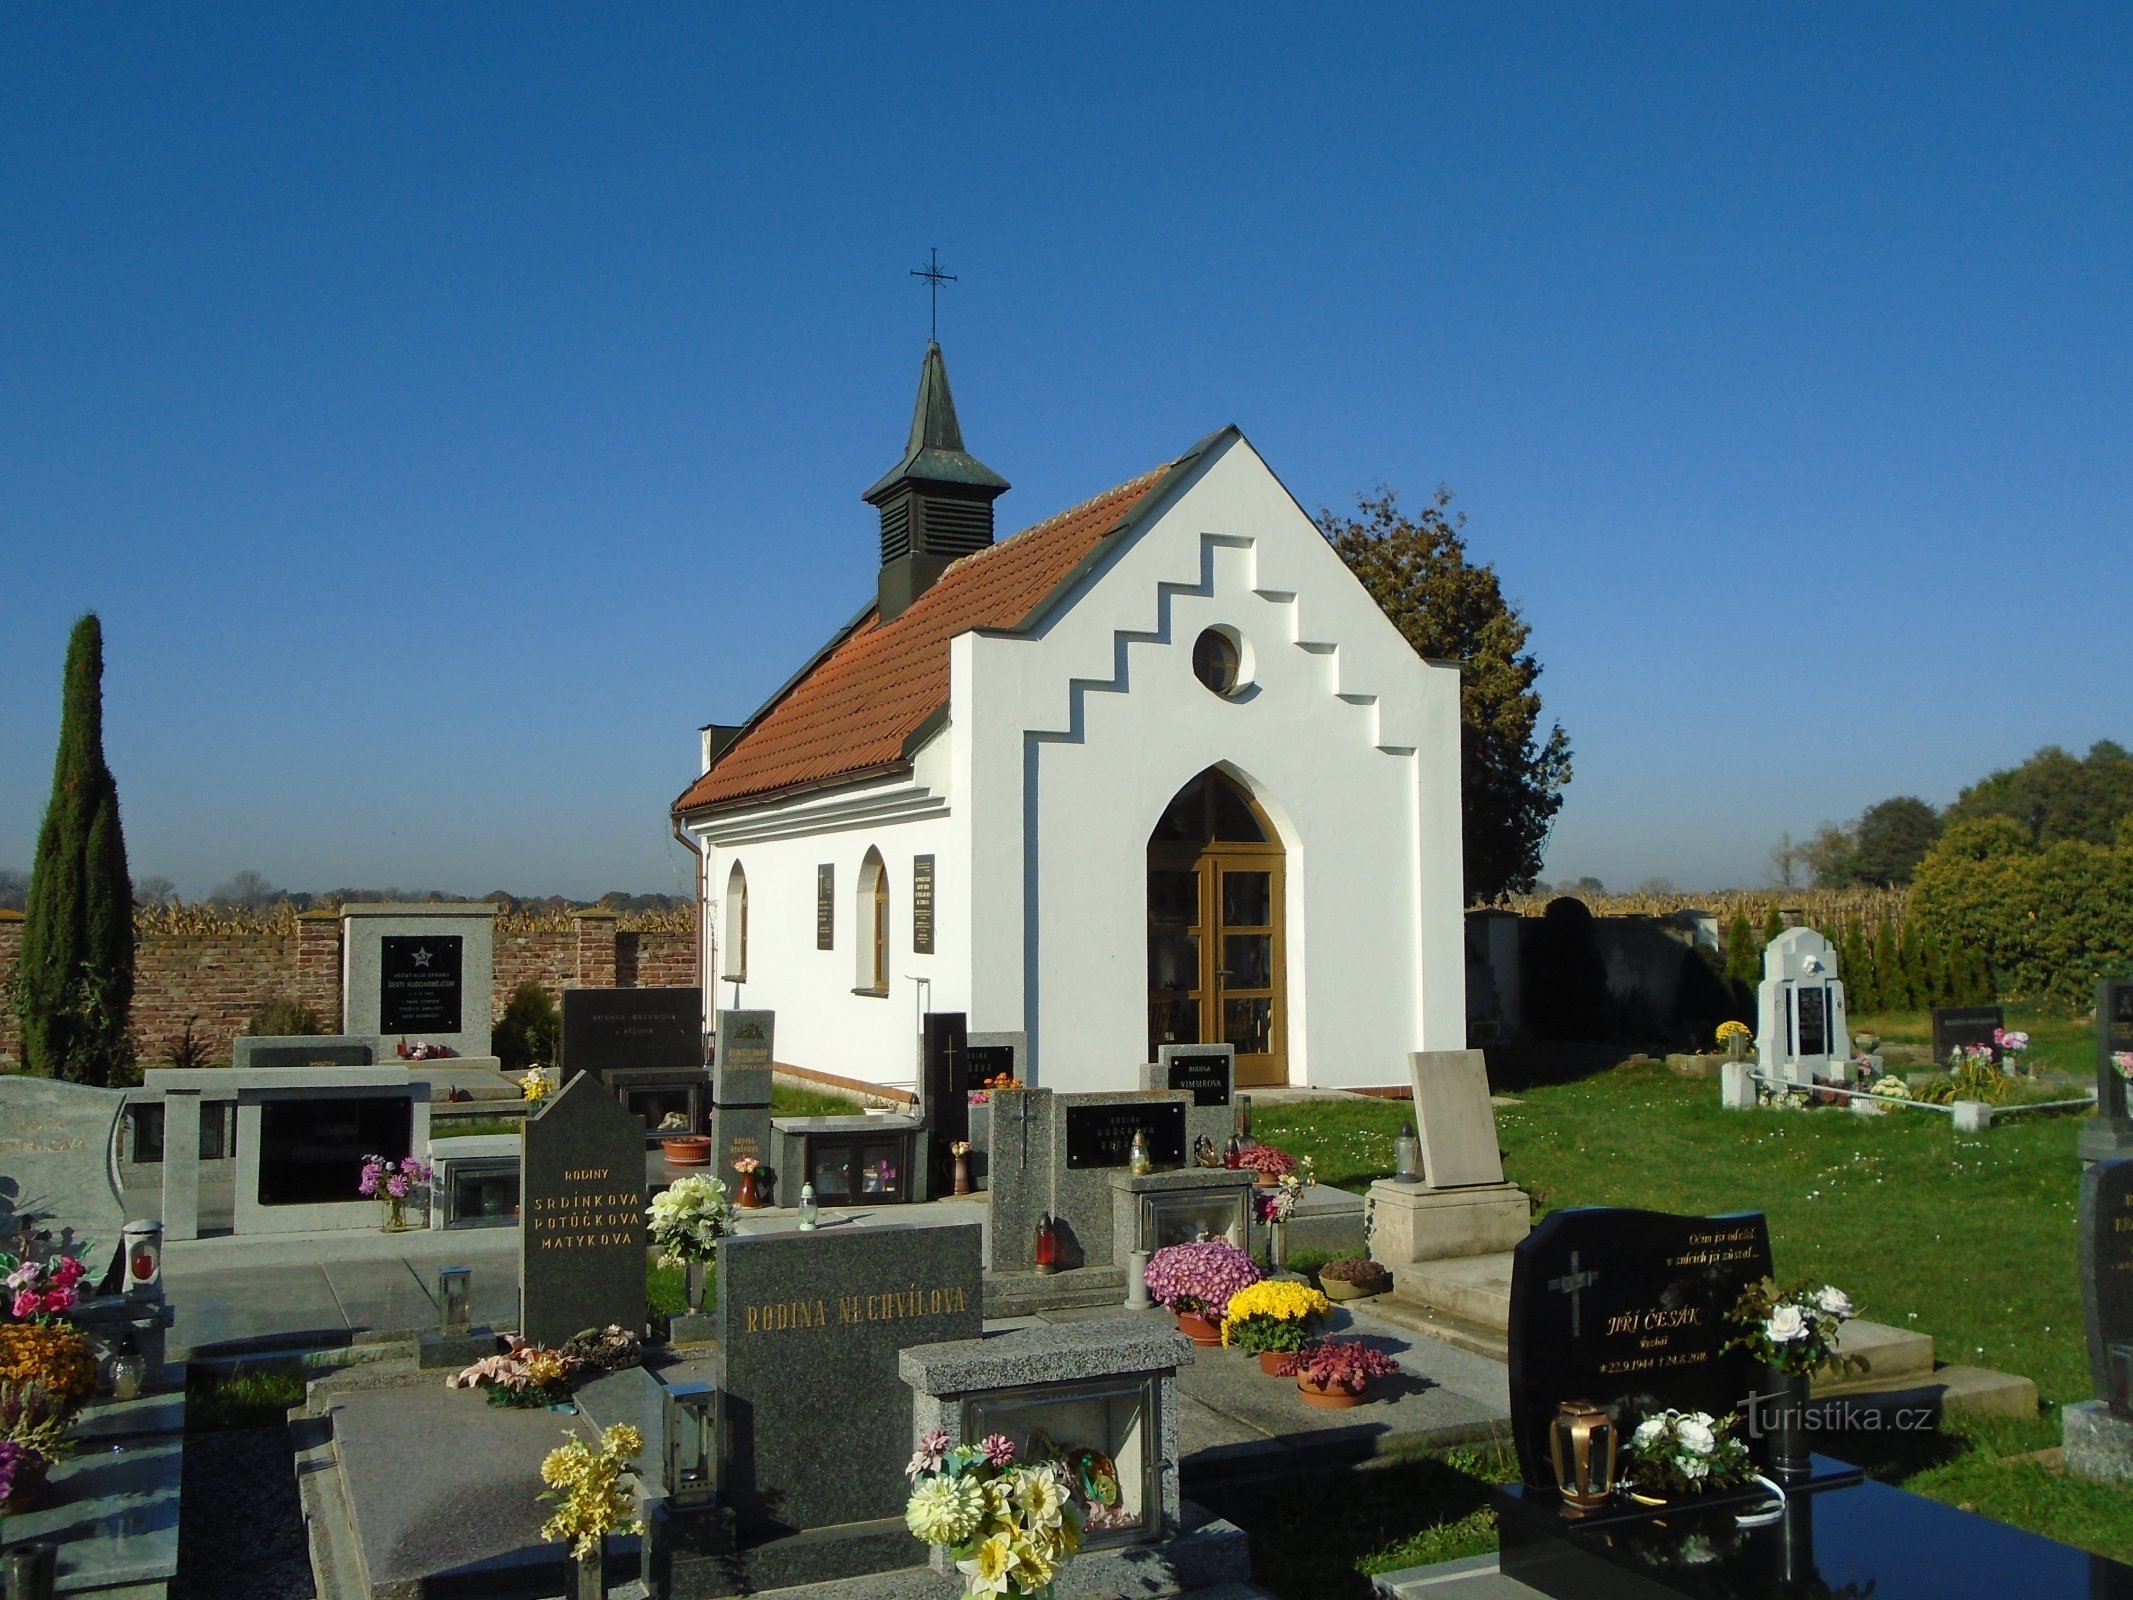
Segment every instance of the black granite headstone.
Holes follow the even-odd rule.
[[[1994,1042],[1994,1033],[2004,1027],[2004,1008],[1995,1006],[1937,1007],[1932,1009],[1932,1033],[1934,1062],[1945,1067],[1956,1049],[1966,1046],[1983,1045],[1992,1050],[1996,1062],[2002,1053]]]
[[[646,1241],[643,1125],[590,1074],[580,1074],[526,1121],[522,1138],[520,1230],[521,1333],[534,1344],[556,1345],[582,1329],[616,1324],[641,1335],[646,1325]]]
[[[380,1155],[396,1162],[412,1152],[412,1101],[404,1095],[326,1099],[308,1096],[266,1101],[260,1107],[260,1153],[256,1199],[263,1205],[339,1203],[359,1200],[358,1185],[366,1155]]]
[[[937,1148],[944,1151],[948,1142],[969,1138],[968,1091],[972,1085],[965,1013],[927,1013],[922,1018],[922,1108]]]
[[[463,937],[455,935],[386,935],[380,939],[380,1027],[383,1032],[454,1033],[461,1031],[461,1002]]]
[[[2120,1416],[2133,1416],[2133,1159],[2092,1162],[2083,1173],[2079,1210],[2081,1282],[2091,1377],[2095,1395]]]
[[[978,1224],[942,1226],[872,1226],[734,1236],[721,1241],[717,1304],[720,1495],[736,1511],[745,1538],[900,1517],[908,1492],[904,1469],[912,1445],[912,1395],[899,1374],[898,1355],[907,1346],[980,1336],[982,1281]]]
[[[703,1067],[702,990],[692,988],[566,989],[563,994],[561,1065],[567,1076],[588,1070],[597,1074],[619,1069],[694,1072]]]
[[[1513,1437],[1525,1483],[1553,1485],[1547,1429],[1566,1400],[1588,1400],[1609,1410],[1624,1436],[1647,1414],[1668,1408],[1744,1414],[1747,1397],[1760,1391],[1761,1365],[1746,1352],[1721,1350],[1737,1331],[1725,1318],[1744,1286],[1772,1273],[1767,1224],[1759,1212],[1706,1217],[1609,1208],[1559,1210],[1543,1220],[1514,1250],[1508,1353]]]
[[[1094,1105],[1070,1105],[1064,1108],[1066,1165],[1069,1170],[1128,1166],[1133,1132],[1137,1129],[1145,1130],[1152,1163],[1159,1167],[1184,1165],[1186,1148],[1186,1107],[1183,1101],[1152,1101],[1144,1103],[1109,1103]]]
[[[1192,1092],[1196,1107],[1225,1107],[1230,1104],[1233,1057],[1225,1054],[1187,1055],[1173,1053],[1168,1060],[1167,1088]]]
[[[2098,1052],[2098,1118],[2121,1122],[2128,1116],[2128,1083],[2113,1059],[2117,1054],[2133,1052],[2133,981],[2099,980],[2096,986],[2096,1005]]]
[[[1016,1076],[1016,1052],[1013,1045],[971,1045],[967,1047],[968,1082],[973,1089],[1000,1075]]]

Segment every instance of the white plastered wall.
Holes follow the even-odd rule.
[[[1404,1083],[1408,1051],[1465,1046],[1457,671],[1419,661],[1249,445],[1234,434],[1217,444],[1086,580],[1077,596],[1030,635],[968,634],[953,641],[950,731],[958,829],[969,844],[973,909],[971,1027],[1028,1029],[1036,1083],[1062,1091],[1130,1086],[1146,1053],[1146,844],[1170,797],[1201,769],[1221,764],[1244,783],[1275,823],[1286,847],[1288,1056],[1291,1081],[1329,1087]],[[1192,641],[1215,623],[1236,628],[1248,645],[1251,691],[1231,700],[1214,695],[1192,674]]]

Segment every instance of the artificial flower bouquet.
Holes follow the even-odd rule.
[[[50,1320],[74,1309],[82,1292],[80,1287],[88,1272],[83,1262],[76,1257],[61,1254],[39,1261],[26,1254],[19,1256],[0,1255],[0,1283],[7,1291],[0,1298],[0,1310],[17,1321]]]
[[[1308,1342],[1316,1322],[1330,1313],[1331,1303],[1325,1294],[1306,1285],[1286,1280],[1263,1280],[1240,1290],[1230,1298],[1222,1324],[1222,1342],[1253,1354],[1300,1351]]]
[[[1225,1317],[1231,1298],[1239,1291],[1261,1280],[1262,1272],[1248,1254],[1225,1240],[1209,1239],[1166,1246],[1152,1254],[1143,1276],[1151,1297],[1172,1312],[1203,1315],[1213,1321]]]
[[[545,1071],[536,1065],[516,1080],[529,1107],[538,1109],[549,1095],[552,1087]]]
[[[2114,1069],[2122,1079],[2133,1082],[2133,1051],[2112,1052],[2111,1059]]]
[[[1739,1419],[1734,1413],[1717,1420],[1707,1413],[1670,1410],[1647,1417],[1633,1430],[1629,1442],[1628,1484],[1649,1494],[1694,1494],[1731,1487],[1745,1481],[1752,1471],[1747,1444],[1736,1435]]]
[[[692,1174],[678,1179],[652,1198],[648,1210],[650,1240],[661,1249],[660,1265],[671,1267],[713,1259],[717,1240],[732,1230],[733,1212],[724,1183],[705,1174]]]
[[[759,1158],[752,1156],[743,1156],[732,1162],[733,1170],[744,1175],[751,1174],[759,1170],[762,1164]]]
[[[0,1379],[0,1440],[28,1449],[49,1462],[68,1450],[66,1431],[76,1409],[76,1397],[55,1390],[42,1379]],[[89,1381],[93,1389],[94,1369],[92,1361]]]
[[[599,1556],[605,1536],[622,1530],[643,1536],[646,1526],[634,1517],[634,1495],[621,1483],[630,1463],[643,1449],[642,1432],[629,1424],[614,1424],[603,1431],[597,1451],[579,1438],[569,1438],[544,1458],[540,1472],[547,1487],[538,1498],[556,1503],[558,1509],[539,1530],[543,1541],[569,1541],[572,1556],[581,1560]]]
[[[1305,1156],[1286,1173],[1280,1175],[1272,1188],[1256,1190],[1253,1195],[1258,1221],[1267,1224],[1285,1223],[1290,1220],[1305,1190],[1316,1185],[1313,1158]]]
[[[568,1398],[570,1376],[578,1363],[560,1351],[535,1346],[515,1335],[506,1335],[504,1349],[469,1366],[445,1381],[448,1388],[481,1388],[492,1405],[516,1408],[533,1408],[559,1404]]]
[[[403,1202],[420,1191],[427,1191],[434,1175],[430,1164],[412,1155],[397,1160],[380,1155],[368,1155],[364,1158],[357,1190],[361,1197]]]
[[[456,1058],[457,1052],[445,1044],[422,1041],[411,1045],[402,1037],[397,1046],[397,1054],[402,1060],[419,1061]]]
[[[1017,1463],[1014,1443],[1002,1434],[989,1435],[980,1445],[950,1447],[946,1433],[935,1429],[923,1435],[906,1471],[913,1484],[905,1515],[906,1525],[919,1540],[949,1548],[964,1579],[964,1600],[987,1600],[996,1596],[1029,1596],[1045,1594],[1081,1543],[1082,1518],[1061,1465],[1052,1461]]]
[[[1746,1286],[1727,1318],[1742,1330],[1723,1348],[1748,1350],[1767,1365],[1792,1375],[1807,1375],[1828,1364],[1847,1370],[1865,1370],[1861,1357],[1840,1355],[1834,1347],[1841,1325],[1856,1314],[1847,1294],[1828,1283],[1816,1286],[1804,1280],[1781,1289],[1768,1277]]]
[[[1325,1340],[1287,1356],[1276,1368],[1276,1375],[1296,1377],[1323,1391],[1336,1389],[1359,1395],[1365,1391],[1371,1378],[1398,1374],[1401,1369],[1396,1359],[1373,1347],[1354,1340]]]

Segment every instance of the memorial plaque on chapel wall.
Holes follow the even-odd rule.
[[[2133,1160],[2108,1160],[2091,1163],[2083,1173],[2079,1214],[2080,1267],[2088,1351],[2094,1394],[2121,1416],[2133,1414]]]
[[[1064,1108],[1067,1166],[1069,1170],[1128,1166],[1132,1134],[1137,1129],[1145,1129],[1151,1158],[1156,1167],[1183,1165],[1186,1147],[1186,1107],[1183,1101],[1163,1100],[1143,1102],[1112,1102],[1093,1105],[1069,1105]]]
[[[834,864],[824,863],[817,866],[816,944],[817,950],[831,950],[834,945],[835,900],[834,893]]]
[[[1170,1090],[1191,1092],[1195,1107],[1222,1107],[1230,1104],[1232,1057],[1225,1054],[1187,1055],[1172,1053],[1167,1064],[1167,1083]]]
[[[1993,1041],[1995,1032],[2004,1026],[2004,1012],[2000,1006],[1977,1006],[1973,1007],[1936,1007],[1932,1009],[1932,1046],[1935,1064],[1945,1066],[1956,1048],[1982,1044],[1992,1049],[1996,1061],[2001,1053]]]
[[[418,1032],[453,1033],[461,1031],[461,985],[463,938],[456,935],[385,935],[380,940],[380,1029],[386,1033]]]
[[[624,989],[566,989],[563,994],[561,1065],[568,1074],[626,1069],[687,1071],[703,1067],[702,992],[699,988],[632,988]]]
[[[1608,1409],[1625,1436],[1641,1418],[1663,1409],[1701,1410],[1717,1415],[1744,1410],[1745,1399],[1759,1390],[1763,1367],[1747,1352],[1721,1350],[1736,1332],[1726,1317],[1744,1286],[1772,1273],[1767,1224],[1761,1213],[1689,1216],[1616,1208],[1580,1208],[1552,1213],[1514,1251],[1508,1349],[1512,1431],[1524,1482],[1545,1486],[1554,1483],[1546,1433],[1562,1401],[1583,1398]]]
[[[616,1324],[641,1335],[646,1321],[646,1249],[643,1124],[590,1074],[572,1078],[538,1113],[526,1119],[522,1140],[520,1238],[521,1335],[533,1343],[552,1347],[585,1328]]]
[[[935,869],[936,857],[932,854],[921,854],[913,857],[912,895],[913,947],[915,953],[931,954],[935,953]]]
[[[900,1517],[910,1488],[903,1472],[912,1444],[912,1395],[898,1372],[903,1347],[980,1336],[982,1290],[979,1224],[892,1226],[734,1236],[720,1241],[717,1328],[721,1500],[735,1508],[745,1530],[759,1534]]]

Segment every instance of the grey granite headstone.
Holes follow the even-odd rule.
[[[117,1260],[126,1213],[116,1179],[114,1136],[126,1092],[32,1077],[0,1075],[0,1239],[18,1234],[25,1226],[49,1234],[54,1247],[73,1254],[94,1246],[95,1258],[85,1260],[100,1285]]]
[[[2079,1206],[2079,1256],[2088,1353],[2095,1396],[2120,1417],[2133,1417],[2133,1159],[2093,1162],[2083,1174]]]
[[[1158,1061],[1143,1067],[1142,1088],[1189,1092],[1192,1098],[1187,1110],[1188,1161],[1203,1139],[1220,1153],[1234,1127],[1235,1049],[1227,1044],[1168,1044],[1158,1047]]]
[[[492,903],[379,903],[347,903],[341,909],[344,970],[342,1036],[375,1041],[385,1054],[401,1040],[444,1044],[461,1057],[487,1057],[491,1046],[494,920],[500,908]]]
[[[522,1335],[534,1344],[555,1345],[582,1329],[616,1324],[641,1335],[646,1327],[646,1252],[643,1124],[589,1074],[574,1078],[525,1124],[521,1173],[520,1277]]]
[[[854,1227],[733,1236],[721,1242],[718,1302],[720,1497],[735,1509],[745,1535],[759,1537],[900,1517],[908,1491],[903,1470],[912,1446],[912,1397],[899,1375],[899,1353],[907,1346],[978,1337],[981,1327],[980,1227],[959,1223]]]
[[[990,1267],[995,1271],[1029,1271],[1033,1267],[1035,1232],[1039,1219],[1050,1211],[1053,1199],[1053,1091],[1040,1089],[992,1092],[988,1104],[988,1196],[990,1215]]]
[[[774,1013],[768,1010],[728,1010],[718,1014],[713,1073],[713,1173],[734,1189],[733,1162],[753,1156],[768,1168],[773,1158],[770,1111],[774,1056]],[[798,1203],[798,1189],[796,1185],[785,1203]]]

